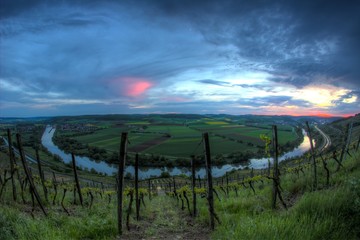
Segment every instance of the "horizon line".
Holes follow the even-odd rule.
[[[216,113],[208,113],[204,114],[192,113],[179,113],[169,112],[167,113],[119,113],[97,114],[89,114],[71,115],[67,115],[45,116],[37,116],[17,117],[13,116],[7,117],[0,116],[0,119],[20,119],[41,118],[46,118],[67,117],[73,117],[98,116],[119,115],[197,115],[201,116],[210,115],[221,115],[242,116],[264,116],[285,117],[308,117],[329,118],[347,118],[356,116],[360,114],[360,113],[348,114],[341,115],[321,114],[297,115],[299,114],[250,114],[252,113],[246,114],[238,114]]]

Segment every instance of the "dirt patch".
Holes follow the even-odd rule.
[[[158,226],[156,234],[152,236],[147,236],[147,228],[149,228],[151,224],[150,222],[144,222],[139,225],[131,225],[131,230],[129,231],[125,230],[120,239],[119,237],[116,239],[139,240],[167,239],[174,240],[180,239],[185,240],[206,240],[210,239],[210,230],[204,227],[199,227],[199,225],[195,223],[195,221],[189,217],[186,220],[186,229],[170,229],[164,226]]]
[[[134,152],[140,152],[144,151],[149,148],[156,145],[160,144],[168,140],[170,138],[168,137],[162,136],[157,138],[149,140],[137,145],[129,148],[129,151]]]
[[[184,219],[184,226],[182,226],[182,228],[177,229],[173,229],[165,228],[160,230],[159,232],[159,236],[163,236],[165,238],[158,238],[161,239],[177,239],[198,240],[205,240],[210,239],[210,229],[205,226],[199,224],[196,219],[195,219],[191,217],[186,213],[185,212],[181,212],[180,214],[182,219]]]
[[[303,194],[300,192],[293,194],[286,199],[286,203],[288,208],[290,208],[294,206],[302,196]]]
[[[149,204],[151,205],[151,211],[144,218],[137,222],[133,221],[130,227],[130,231],[124,230],[122,236],[116,239],[127,239],[131,240],[136,239],[144,240],[157,239],[167,239],[174,240],[178,239],[195,240],[205,240],[210,239],[210,234],[211,232],[208,227],[199,223],[199,220],[190,216],[187,211],[182,211],[179,206],[174,203],[173,199],[162,196],[153,199]]]

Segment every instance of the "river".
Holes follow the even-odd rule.
[[[216,166],[212,167],[212,172],[214,177],[219,177],[225,175],[225,173],[234,169],[236,170],[245,168],[246,167],[257,169],[267,168],[268,164],[268,158],[263,158],[259,159],[250,159],[249,164],[226,164],[222,166]],[[81,168],[87,170],[95,169],[95,171],[109,175],[115,174],[118,170],[115,165],[108,164],[103,161],[97,161],[87,158],[89,157],[76,156],[76,164]],[[49,126],[47,126],[42,136],[42,145],[48,149],[52,153],[61,157],[65,163],[71,163],[71,155],[64,152],[53,143],[52,139],[56,129]],[[178,167],[170,168],[162,167],[164,168],[156,168],[144,167],[139,169],[139,178],[142,179],[148,178],[152,176],[160,176],[163,171],[169,172],[171,176],[182,174],[190,176],[191,174],[190,169]],[[298,147],[291,151],[286,153],[279,158],[279,161],[283,161],[289,158],[300,156],[310,149],[310,140],[303,129],[304,138],[302,142]],[[196,176],[205,177],[206,173],[205,168],[199,168],[196,172]],[[125,174],[128,173],[134,175],[134,166],[127,166],[125,170]],[[272,157],[269,161],[273,162]]]

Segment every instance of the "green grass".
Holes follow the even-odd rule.
[[[210,140],[212,154],[224,154],[234,152],[239,152],[251,150],[255,150],[255,148],[244,143],[240,143],[221,138],[222,137],[211,137]]]
[[[206,124],[211,125],[228,125],[228,123],[227,122],[219,121],[209,121],[205,122]]]
[[[201,142],[201,137],[194,138],[190,137],[188,138],[178,138],[170,139],[160,144],[150,148],[145,151],[145,153],[155,154],[159,155],[163,155],[167,154],[171,156],[180,157],[184,157],[188,158],[194,154],[201,154],[203,151],[203,145],[199,143]],[[225,154],[238,151],[254,150],[254,147],[248,146],[247,144],[243,144],[218,137],[211,136],[210,139],[211,153],[215,155],[220,154]]]
[[[236,198],[226,199],[223,202],[216,205],[220,218],[224,221],[217,228],[213,235],[213,239],[357,239],[356,234],[360,230],[356,223],[360,221],[358,207],[355,202],[356,196],[351,190],[349,186],[342,186],[335,189],[330,189],[313,192],[307,192],[302,196],[294,207],[287,211],[275,211],[269,210],[268,198],[264,197],[270,193],[265,191],[258,193],[258,196],[243,196],[236,201]],[[358,201],[360,196],[357,196]]]
[[[128,122],[125,124],[130,125],[146,125],[151,124],[147,121],[137,121],[135,122]]]
[[[152,125],[147,128],[146,131],[153,132],[169,133],[173,138],[179,138],[188,137],[201,136],[201,133],[195,130],[189,128],[185,126],[169,125],[162,126]]]
[[[111,128],[110,128],[99,130],[93,133],[94,134],[89,134],[81,136],[74,138],[82,142],[87,143],[95,143],[99,141],[101,141],[105,139],[119,139],[119,137],[124,130],[125,129],[113,127]]]
[[[360,236],[360,228],[358,224],[360,220],[360,155],[358,152],[355,157],[344,162],[344,169],[336,173],[336,164],[329,160],[328,166],[331,172],[331,177],[330,186],[325,186],[325,172],[322,168],[322,165],[318,166],[318,191],[311,191],[313,178],[311,169],[305,170],[305,175],[301,173],[298,178],[295,174],[287,174],[281,176],[281,181],[284,192],[282,194],[288,204],[295,201],[297,202],[287,211],[283,209],[271,210],[269,198],[271,195],[271,184],[266,185],[262,188],[260,183],[255,184],[257,188],[256,196],[249,191],[241,191],[237,198],[233,192],[231,198],[223,197],[221,202],[216,201],[216,208],[220,218],[223,222],[212,235],[213,239],[358,239]]]
[[[256,195],[248,188],[242,188],[238,190],[238,197],[233,190],[228,197],[218,189],[221,201],[215,197],[215,210],[221,221],[220,225],[216,223],[216,229],[211,234],[211,239],[358,239],[360,235],[360,162],[360,150],[357,154],[352,150],[353,157],[349,157],[343,162],[344,168],[336,171],[337,164],[330,159],[327,163],[331,173],[330,186],[325,185],[325,170],[318,164],[318,187],[317,191],[312,191],[312,169],[308,168],[298,175],[294,173],[285,173],[283,165],[281,178],[282,194],[289,207],[287,211],[278,204],[278,209],[272,211],[270,200],[272,184],[270,180],[254,183]],[[22,204],[20,199],[16,202],[11,201],[11,191],[9,183],[0,206],[0,239],[117,239],[117,225],[115,195],[110,204],[96,193],[93,208],[88,209],[89,196],[84,195],[85,207],[72,204],[73,193],[68,193],[64,205],[70,210],[71,216],[67,216],[58,203],[55,207],[47,203],[46,207],[49,213],[49,217],[44,217],[37,207],[34,218],[30,215],[31,205],[29,194],[26,195],[27,204]],[[131,216],[131,231],[124,230],[124,239],[160,239],[164,238],[171,239],[193,239],[199,232],[204,235],[203,239],[210,238],[204,230],[209,225],[209,217],[206,199],[198,197],[198,203],[199,215],[194,222],[190,221],[187,210],[182,211],[180,201],[165,195],[154,196],[150,202],[146,197],[146,208],[142,208],[140,221],[136,222],[133,212]],[[171,179],[153,180],[153,184],[170,183]],[[1,154],[1,168],[7,167],[7,158]],[[189,180],[178,177],[175,181],[184,183]],[[129,200],[126,196],[124,204],[126,210]],[[245,174],[249,174],[249,170],[245,170]],[[191,193],[188,196],[191,202]]]
[[[163,143],[150,148],[144,151],[144,153],[173,156],[180,157],[185,157],[187,158],[193,153],[201,139],[200,137],[196,138],[180,138],[170,139],[164,142]]]
[[[117,220],[115,214],[110,214],[114,208],[114,204],[109,205],[99,204],[94,204],[93,209],[83,209],[80,207],[72,208],[72,216],[69,217],[63,213],[61,209],[54,211],[50,211],[49,217],[43,217],[40,214],[33,219],[29,213],[23,212],[23,206],[14,205],[10,208],[0,207],[0,239],[37,239],[41,240],[46,239],[114,239],[117,233]]]

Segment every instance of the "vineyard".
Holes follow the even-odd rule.
[[[197,163],[193,155],[191,163],[192,177],[180,176],[138,180],[137,171],[141,159],[140,155],[135,156],[135,179],[124,179],[124,168],[126,164],[128,138],[125,132],[119,137],[119,170],[116,177],[102,177],[80,176],[76,163],[76,157],[72,154],[72,163],[67,172],[49,170],[41,159],[41,155],[35,150],[36,162],[27,162],[27,152],[22,143],[22,135],[16,134],[16,148],[12,148],[11,131],[7,134],[9,146],[2,145],[0,156],[0,239],[211,239],[360,239],[360,152],[359,148],[360,136],[359,118],[351,119],[322,127],[323,131],[329,134],[332,141],[332,145],[316,148],[311,146],[311,151],[300,158],[278,163],[279,153],[279,142],[284,142],[275,124],[270,130],[271,136],[262,136],[265,152],[275,160],[268,168],[259,170],[249,169],[228,172],[222,177],[213,177],[211,172],[212,148],[207,132],[203,133],[200,148],[203,153],[207,173],[205,178],[201,179],[194,174]],[[305,123],[310,139],[315,136],[315,130],[310,124]],[[222,122],[212,122],[208,125],[225,124]]]

